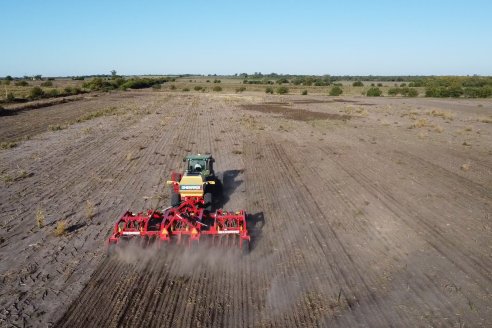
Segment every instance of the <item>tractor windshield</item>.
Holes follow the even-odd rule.
[[[208,161],[207,161],[204,159],[192,159],[188,160],[188,171],[191,173],[200,173],[209,169],[208,166]]]

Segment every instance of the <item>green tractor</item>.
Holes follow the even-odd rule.
[[[167,184],[172,185],[171,196],[171,206],[176,207],[183,201],[188,200],[193,200],[203,206],[207,211],[211,212],[214,208],[214,204],[220,196],[220,191],[221,183],[215,174],[213,167],[214,159],[210,153],[204,155],[198,154],[196,155],[188,155],[183,160],[186,164],[186,171],[182,174],[173,172],[171,179]]]

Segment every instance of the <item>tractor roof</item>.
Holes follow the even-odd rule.
[[[185,159],[188,160],[208,160],[212,158],[212,156],[213,155],[209,154],[200,155],[202,154],[197,154],[195,155],[187,155]]]

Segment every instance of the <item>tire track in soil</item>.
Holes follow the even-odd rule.
[[[373,183],[374,178],[369,176],[356,169],[349,168],[341,163],[336,163],[351,176],[362,184],[366,189],[371,190],[372,194],[377,194],[386,207],[392,210],[393,214],[401,220],[413,230],[422,232],[425,236],[426,242],[430,244],[439,253],[443,255],[461,270],[472,276],[479,276],[484,280],[490,283],[483,286],[491,285],[492,279],[490,275],[492,266],[490,262],[482,264],[485,258],[476,258],[473,252],[467,252],[461,247],[463,242],[467,240],[467,235],[463,234],[456,240],[460,240],[460,245],[445,237],[439,229],[435,227],[435,222],[439,222],[443,216],[439,213],[431,211],[421,214],[416,210],[417,206],[405,205],[390,192]],[[478,185],[472,183],[465,179],[459,179],[461,188],[465,187],[475,191]],[[439,180],[447,184],[446,172],[440,171],[442,176]],[[465,198],[465,202],[476,201],[476,198],[467,198],[462,194]],[[430,167],[421,161],[418,166],[422,168]],[[464,227],[460,227],[457,231],[468,231]],[[419,211],[424,211],[427,209],[420,206]],[[409,214],[417,221],[409,220]],[[365,173],[372,173],[370,169],[366,169]],[[425,227],[425,231],[421,231],[420,227]],[[458,188],[444,188],[448,190]],[[463,264],[456,263],[463,260]],[[410,160],[407,156],[405,160]],[[433,222],[433,226],[428,222]],[[327,151],[320,149],[322,151]]]
[[[329,227],[324,231],[317,229],[311,223],[306,233],[315,239],[309,242],[316,242],[312,247],[316,252],[313,256],[321,261],[325,261],[331,272],[328,272],[333,276],[329,280],[332,286],[339,286],[352,299],[359,300],[365,297],[369,297],[369,302],[376,304],[376,308],[372,309],[372,314],[371,319],[375,325],[384,325],[384,323],[389,321],[377,305],[377,300],[372,296],[368,285],[353,261],[335,232]],[[312,219],[325,220],[323,212],[312,196],[303,181],[299,179],[300,175],[290,161],[288,156],[279,145],[273,145],[271,151],[277,154],[275,163],[284,165],[285,168],[279,171],[285,172],[283,179],[283,189],[288,180],[292,185],[292,189],[297,191],[298,202],[297,206],[301,208],[299,215],[306,214],[305,222],[309,222],[313,223]],[[364,288],[359,291],[355,288],[360,285]],[[310,263],[305,263],[301,267],[309,267]],[[309,278],[305,280],[309,283],[314,280]],[[318,313],[318,318],[313,318],[313,323],[319,318],[320,314]],[[291,213],[295,213],[296,209],[290,209]],[[290,224],[295,227],[295,223],[291,222]],[[305,197],[306,194],[311,197]],[[375,314],[376,311],[380,312]]]
[[[309,170],[302,174],[303,180],[307,182],[307,187],[313,189],[311,196],[332,194],[336,195],[347,204],[341,208],[349,209],[355,205],[354,201],[358,194],[371,197],[371,203],[382,203],[387,216],[392,220],[402,217],[405,224],[398,223],[403,234],[412,231],[412,243],[415,250],[415,239],[422,244],[428,243],[447,244],[451,241],[459,241],[458,251],[464,245],[469,244],[464,249],[472,253],[461,253],[453,248],[446,254],[438,250],[438,254],[426,255],[436,258],[429,260],[434,262],[442,256],[450,262],[439,264],[443,267],[449,267],[448,272],[441,271],[436,273],[427,274],[424,268],[426,267],[425,260],[418,260],[423,263],[415,263],[416,267],[411,269],[412,278],[402,278],[397,275],[395,280],[409,288],[408,299],[403,299],[391,291],[388,297],[393,298],[399,298],[400,304],[410,305],[416,310],[410,315],[406,313],[401,314],[408,319],[408,325],[416,320],[422,320],[422,313],[434,312],[435,317],[425,319],[430,325],[439,324],[444,320],[450,324],[455,324],[453,317],[457,313],[467,312],[468,304],[479,304],[488,293],[476,288],[475,283],[483,288],[489,285],[487,276],[480,276],[476,271],[482,267],[476,263],[467,263],[464,268],[457,265],[449,256],[465,259],[471,258],[472,262],[476,251],[476,240],[472,243],[469,235],[484,235],[477,226],[467,227],[466,221],[457,221],[458,225],[453,225],[455,231],[458,236],[446,235],[439,232],[437,236],[441,239],[436,240],[432,237],[437,233],[431,231],[436,229],[440,222],[446,223],[443,214],[447,211],[456,213],[468,211],[472,208],[476,211],[485,206],[484,211],[488,211],[485,204],[480,204],[483,194],[481,186],[474,183],[468,183],[465,179],[466,188],[470,190],[469,195],[464,195],[457,204],[453,203],[448,204],[438,204],[441,211],[436,213],[426,204],[424,210],[419,209],[419,205],[407,200],[414,198],[411,193],[417,193],[423,190],[463,190],[455,184],[462,184],[464,179],[457,179],[453,174],[449,175],[447,171],[441,171],[433,165],[428,166],[426,161],[413,163],[410,167],[418,167],[420,173],[411,181],[433,181],[425,175],[433,175],[436,180],[447,187],[444,188],[431,182],[427,182],[428,186],[418,184],[416,192],[409,187],[403,188],[391,184],[391,180],[386,176],[384,181],[388,181],[386,185],[379,185],[380,173],[373,168],[386,167],[386,163],[375,163],[362,158],[352,158],[359,153],[352,151],[351,158],[345,156],[341,157],[331,154],[337,154],[332,147],[323,147],[329,150],[322,149],[325,161],[333,163],[328,171],[323,167],[310,168],[305,163],[315,162],[318,152],[311,150],[315,148],[324,148],[315,145],[311,147],[289,148],[292,153],[302,153],[296,158],[303,158],[303,165],[298,167],[303,171]],[[349,232],[353,233],[355,225],[357,234],[357,243],[364,243],[365,236],[380,237],[382,241],[373,240],[371,244],[371,250],[377,247],[384,251],[390,252],[386,257],[396,264],[401,260],[405,261],[408,256],[408,247],[403,240],[409,238],[396,231],[396,236],[385,234],[373,229],[367,231],[365,235],[361,235],[361,225],[358,226],[349,220],[344,226],[343,235],[347,236]],[[454,285],[452,277],[447,273],[452,271],[453,275],[460,274],[458,268],[466,273],[468,277],[472,276],[474,281],[472,285],[462,282],[464,290],[465,285],[471,290],[461,292],[462,299],[451,299],[443,289]],[[322,181],[333,174],[333,170],[342,172],[340,179],[349,180],[344,186],[344,193],[339,192],[336,180],[332,184],[328,178],[325,184],[325,188],[320,188],[317,182]],[[430,232],[424,236],[426,240],[422,240],[420,224],[412,220],[415,216],[432,223]],[[484,322],[483,317],[477,317],[477,313],[467,313],[467,322]],[[380,224],[385,223],[375,217],[371,217],[367,214],[361,213],[366,219],[370,219],[369,224],[365,229],[372,228],[374,219]],[[399,212],[395,214],[394,206],[387,205],[387,203],[401,206]],[[333,201],[321,201],[336,205],[341,201],[333,198]],[[375,254],[364,254],[369,258],[377,258],[382,256]],[[364,263],[364,258],[354,258],[355,263]],[[470,218],[468,224],[474,224],[477,218]],[[404,246],[403,250],[395,249],[393,245]],[[351,218],[350,213],[345,213],[341,217]],[[410,159],[400,157],[396,158],[406,162]],[[361,267],[371,268],[371,262]],[[396,199],[406,200],[404,205]],[[362,198],[357,202],[362,203],[367,200]],[[416,213],[415,208],[426,214]],[[471,280],[463,275],[462,280]],[[436,283],[436,277],[440,278],[439,284]],[[355,243],[349,239],[345,243]],[[347,163],[358,163],[355,165],[347,165]],[[391,199],[387,199],[388,195],[393,195]],[[482,308],[486,316],[487,310]],[[430,271],[436,271],[434,266]],[[351,186],[347,191],[346,185]],[[396,288],[397,284],[389,287]],[[447,198],[453,198],[452,194]],[[359,170],[354,168],[360,166]],[[403,196],[401,190],[405,191]],[[382,244],[377,246],[376,242]]]

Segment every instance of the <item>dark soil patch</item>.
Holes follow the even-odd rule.
[[[246,110],[256,111],[266,113],[281,114],[286,118],[301,121],[308,121],[328,119],[333,120],[348,120],[352,117],[348,115],[333,114],[329,113],[325,113],[310,111],[302,109],[286,107],[285,105],[281,106],[276,104],[264,103],[265,104],[260,104],[242,105],[241,107]]]
[[[330,99],[326,100],[312,99],[304,99],[302,100],[293,100],[293,103],[300,104],[310,104],[327,103],[331,103],[334,101]]]

